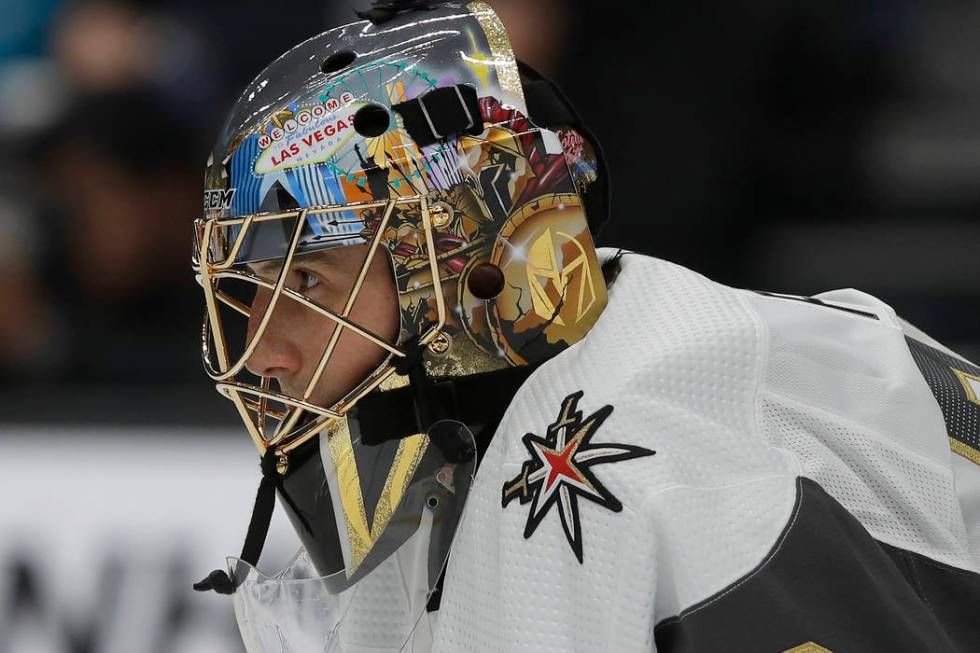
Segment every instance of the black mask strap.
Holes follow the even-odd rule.
[[[473,86],[466,84],[456,85],[436,88],[414,99],[394,105],[390,108],[402,117],[405,129],[420,148],[461,134],[478,135],[484,131],[484,124],[476,90]]]
[[[268,532],[276,501],[276,489],[280,481],[280,476],[276,468],[277,458],[275,448],[269,448],[261,460],[262,479],[259,485],[240,559],[255,567],[261,555]],[[225,570],[218,569],[213,571],[204,579],[193,585],[195,591],[208,591],[213,590],[221,594],[233,594],[237,586]]]
[[[504,413],[521,386],[536,369],[536,365],[517,366],[491,372],[463,377],[431,378],[424,373],[424,366],[420,363],[407,371],[410,378],[410,386],[389,391],[372,393],[362,398],[348,414],[349,425],[358,431],[362,444],[377,445],[389,440],[404,438],[420,432],[430,432],[432,425],[441,420],[451,419],[464,423],[473,430],[480,458],[485,452]],[[443,451],[448,459],[465,458],[469,452]],[[441,447],[436,430],[431,432],[434,444]]]
[[[355,10],[354,12],[359,18],[369,21],[375,25],[381,25],[406,12],[436,9],[448,0],[375,0],[371,8],[367,10]]]

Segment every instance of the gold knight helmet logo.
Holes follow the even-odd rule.
[[[548,229],[531,244],[528,254],[527,272],[533,309],[538,316],[546,320],[553,319],[555,324],[565,326],[559,305],[574,303],[574,322],[578,322],[589,312],[597,298],[586,251],[574,237],[563,232]],[[555,254],[556,250],[567,252],[566,243],[574,247],[571,258],[558,263]],[[548,293],[549,284],[558,297],[554,301]],[[556,247],[556,235],[561,244]]]
[[[597,256],[586,224],[579,197],[571,193],[553,193],[528,202],[516,211],[502,228],[489,260],[503,271],[506,283],[500,294],[488,303],[488,315],[495,346],[514,364],[525,364],[526,360],[546,358],[564,345],[577,341],[594,323],[606,304],[605,286]]]

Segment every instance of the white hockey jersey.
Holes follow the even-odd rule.
[[[980,651],[980,369],[903,324],[887,304],[853,289],[804,298],[730,289],[676,265],[630,253],[610,291],[610,304],[586,339],[536,370],[512,402],[480,467],[449,562],[434,645],[437,651],[772,651]]]

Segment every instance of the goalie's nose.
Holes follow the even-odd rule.
[[[289,319],[287,315],[289,302],[279,302],[264,330],[259,334],[259,326],[269,306],[272,292],[268,289],[259,288],[251,309],[246,335],[246,343],[252,343],[254,338],[259,338],[254,350],[246,362],[246,368],[255,375],[275,378],[282,383],[284,379],[299,372],[302,367],[302,355],[301,350],[296,343],[290,340],[291,329],[286,328]]]

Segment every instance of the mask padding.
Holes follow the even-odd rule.
[[[524,62],[518,60],[517,64],[521,75],[529,117],[535,125],[551,130],[563,127],[571,128],[588,141],[594,152],[597,164],[597,179],[581,194],[590,230],[594,238],[597,238],[611,213],[611,181],[609,177],[609,170],[600,143],[592,131],[584,122],[567,97],[555,83]]]

